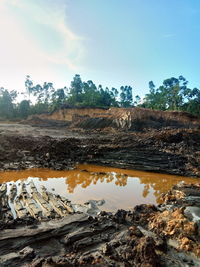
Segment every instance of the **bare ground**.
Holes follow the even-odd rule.
[[[34,127],[29,125],[17,124],[0,124],[0,169],[20,169],[32,167],[45,167],[55,169],[66,169],[74,166],[75,163],[93,163],[101,165],[107,165],[115,167],[126,168],[190,176],[200,177],[200,129],[186,129],[182,128],[178,129],[169,128],[165,128],[158,130],[154,129],[144,132],[133,132],[110,129],[98,130],[91,130],[71,129],[65,126],[55,127]]]
[[[190,185],[180,184],[163,196],[164,204],[159,206],[147,205],[140,205],[135,207],[132,211],[118,210],[116,214],[102,212],[92,217],[85,213],[69,212],[60,218],[55,218],[50,220],[42,219],[38,220],[37,213],[32,217],[27,216],[1,223],[0,240],[0,266],[31,267],[82,266],[140,266],[144,267],[149,266],[155,267],[160,266],[172,266],[176,267],[189,266],[200,266],[200,227],[199,223],[200,213],[200,185]],[[51,195],[47,201],[52,201],[56,196]],[[26,192],[22,192],[22,197],[25,196]],[[2,203],[2,195],[0,200]],[[25,201],[29,201],[25,197]]]
[[[30,216],[14,219],[9,218],[9,210],[6,210],[5,189],[3,184],[0,191],[1,208],[0,261],[0,266],[31,266],[35,267],[72,266],[159,266],[199,266],[200,248],[199,242],[200,190],[199,186],[181,184],[170,191],[167,195],[163,196],[164,204],[160,206],[144,205],[136,206],[133,211],[127,211],[121,210],[114,214],[104,212],[92,217],[87,214],[70,211],[59,218],[51,217],[44,218],[34,214],[39,214],[37,209]],[[63,125],[47,127],[33,127],[28,124],[0,124],[0,166],[1,170],[10,169],[20,169],[32,167],[46,167],[54,169],[66,169],[72,167],[78,162],[83,162],[127,168],[200,177],[200,130],[196,128],[185,128],[175,129],[171,127],[140,132],[110,129],[89,130],[71,129]],[[26,202],[30,200],[24,188],[20,201],[23,201],[28,210],[33,204]],[[47,203],[54,203],[52,212],[56,216],[56,208],[53,199],[57,196],[52,196],[46,199]],[[23,215],[22,209],[17,205],[18,212]]]

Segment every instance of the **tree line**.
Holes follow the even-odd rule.
[[[34,84],[30,76],[26,76],[25,84],[26,92],[22,94],[24,99],[17,103],[16,102],[19,93],[16,91],[10,91],[2,87],[0,89],[0,119],[11,119],[26,118],[30,115],[51,112],[64,106],[75,107],[97,107],[101,108],[116,107],[132,107],[136,106],[141,107],[160,110],[171,110],[186,111],[196,115],[200,115],[200,91],[197,87],[192,89],[188,87],[188,82],[182,75],[175,79],[174,77],[164,80],[162,85],[156,88],[152,80],[149,83],[149,91],[142,100],[138,94],[133,100],[133,90],[131,86],[122,86],[118,89],[112,87],[110,90],[108,87],[104,88],[100,85],[96,86],[92,79],[86,82],[82,81],[80,75],[76,74],[71,82],[69,88],[66,87],[57,89],[54,88],[53,83],[46,82],[42,85],[38,84]]]

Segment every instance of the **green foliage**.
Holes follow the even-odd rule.
[[[195,88],[191,90],[189,89],[187,92],[187,96],[186,94],[187,100],[187,102],[183,104],[182,109],[183,110],[193,114],[196,115],[200,116],[200,90],[196,88]]]
[[[164,80],[162,85],[156,89],[153,81],[149,82],[149,89],[150,89],[149,93],[145,95],[145,100],[142,106],[148,108],[162,110],[177,110],[190,112],[197,115],[200,115],[199,107],[200,105],[200,91],[196,88],[192,89],[188,88],[188,82],[183,76],[179,76],[179,78],[174,78],[174,77]]]
[[[38,102],[36,104],[32,105],[31,106],[30,110],[30,114],[36,114],[47,113],[49,111],[49,107],[48,103],[44,103]]]
[[[71,85],[69,93],[70,97],[69,96],[68,102],[73,105],[75,105],[82,102],[82,98],[83,84],[79,74],[76,74],[71,83]]]
[[[135,98],[134,104],[135,106],[139,106],[140,105],[141,99],[139,95],[136,95]]]
[[[15,91],[11,91],[11,93],[7,92],[9,91],[7,90],[2,87],[0,89],[0,117],[5,119],[9,119],[15,116],[14,111],[14,106],[13,101],[14,101],[16,97],[16,93]]]
[[[24,99],[20,103],[15,104],[17,93],[16,91],[9,91],[3,88],[0,88],[0,119],[26,118],[32,114],[37,114],[49,112],[58,109],[64,105],[75,107],[128,107],[137,106],[161,110],[175,110],[186,111],[196,115],[200,115],[200,91],[198,88],[190,89],[188,86],[188,82],[182,75],[175,79],[174,77],[164,80],[162,85],[157,88],[151,80],[149,83],[149,92],[143,101],[137,94],[133,103],[132,86],[121,86],[119,91],[113,87],[110,89],[107,87],[103,89],[102,85],[96,86],[92,80],[85,82],[83,82],[79,74],[76,74],[73,79],[69,88],[64,87],[64,88],[55,89],[52,83],[48,82],[44,82],[43,85],[37,84],[35,86],[29,75],[26,76],[25,85],[26,91],[25,95],[28,100]]]
[[[121,93],[120,94],[120,106],[123,107],[131,107],[133,103],[131,102],[133,101],[132,94],[132,87],[130,86],[121,86],[120,89]]]
[[[19,103],[18,108],[18,116],[21,118],[27,118],[30,113],[30,101],[27,100],[23,100]]]
[[[105,90],[100,84],[97,89],[95,84],[90,80],[86,82],[82,82],[80,75],[76,74],[71,83],[71,85],[68,99],[67,99],[66,103],[70,105],[76,106],[99,107],[103,107],[118,106],[117,99],[116,101],[116,96],[118,93],[117,89],[113,88],[110,91],[106,86]]]
[[[51,99],[51,106],[50,104],[51,110],[54,110],[60,107],[66,103],[67,96],[66,95],[65,90],[66,92],[66,88],[67,87],[55,90],[54,91],[52,94]]]
[[[29,75],[26,76],[25,85],[26,91],[29,97],[29,101],[30,99],[30,95],[32,91],[33,85],[33,83]]]

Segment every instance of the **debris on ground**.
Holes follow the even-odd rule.
[[[78,211],[73,211],[66,208],[66,213],[59,205],[60,213],[56,204],[52,205],[54,197],[57,204],[58,200],[55,195],[48,196],[52,203],[41,201],[33,183],[31,183],[32,193],[36,194],[34,197],[41,208],[45,209],[47,204],[52,208],[47,210],[55,216],[49,215],[50,218],[39,216],[38,210],[34,210],[36,215],[13,219],[10,219],[7,215],[0,218],[6,218],[6,224],[1,220],[0,251],[0,266],[21,266],[43,267],[64,266],[151,266],[200,266],[200,225],[199,221],[200,199],[200,185],[187,184],[181,183],[174,187],[164,196],[165,202],[159,206],[149,205],[138,205],[132,211],[119,210],[114,214],[108,212],[102,211],[92,215]],[[1,203],[4,196],[5,186],[1,187]],[[65,203],[63,199],[59,199],[59,204]],[[24,198],[26,194],[25,188],[22,192]],[[46,191],[46,195],[50,194]]]

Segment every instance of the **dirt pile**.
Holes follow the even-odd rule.
[[[155,234],[161,235],[168,239],[168,243],[175,247],[177,250],[182,251],[191,252],[198,257],[200,257],[200,245],[199,240],[200,228],[200,185],[188,185],[181,183],[176,186],[167,194],[163,196],[164,202],[160,210],[160,212],[153,215],[150,220],[148,226],[150,230],[154,231]]]
[[[159,111],[149,109],[139,108],[111,108],[107,109],[93,108],[65,108],[52,112],[54,113],[49,114],[43,114],[29,117],[26,123],[30,123],[32,125],[37,125],[37,120],[39,125],[41,125],[42,120],[45,125],[51,125],[51,119],[52,121],[52,125],[56,121],[67,122],[67,124],[70,128],[93,129],[104,129],[109,127],[122,130],[137,131],[144,131],[148,129],[158,129],[166,127],[181,128],[199,128],[200,123],[200,119],[195,116],[185,112],[181,112]]]
[[[1,231],[0,242],[0,264],[2,267],[7,266],[30,266],[34,267],[57,266],[145,266],[173,266],[177,267],[182,266],[200,266],[199,242],[200,238],[199,212],[200,208],[200,186],[180,184],[172,189],[168,194],[164,195],[165,203],[157,207],[152,205],[141,205],[137,206],[131,211],[119,210],[114,214],[102,211],[97,215],[91,217],[86,213],[76,213],[71,214],[67,213],[62,219],[54,219],[48,220],[40,219],[40,221],[30,217],[22,227],[23,221],[15,220]]]

